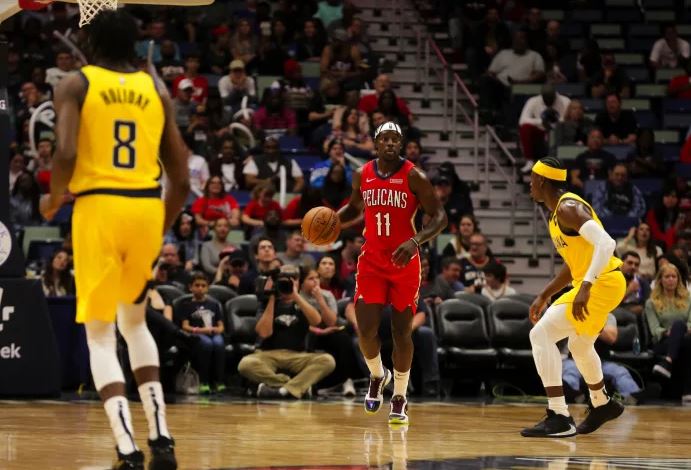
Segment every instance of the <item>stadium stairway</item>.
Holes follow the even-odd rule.
[[[381,1],[377,0],[354,0],[355,5],[362,11],[358,14],[368,25],[367,33],[373,50],[395,64],[391,77],[395,93],[406,100],[415,118],[414,125],[423,132],[422,146],[432,168],[448,160],[453,163],[459,176],[464,180],[477,185],[471,196],[482,231],[488,236],[492,252],[507,266],[512,286],[520,292],[537,294],[551,277],[551,254],[553,250],[543,220],[538,216],[535,224],[535,212],[526,187],[522,184],[515,185],[516,193],[512,194],[510,185],[490,160],[488,185],[484,174],[485,146],[485,130],[481,126],[478,150],[478,174],[476,175],[473,153],[474,145],[473,129],[459,115],[456,123],[458,135],[456,146],[444,133],[442,82],[436,74],[430,71],[428,93],[424,93],[424,50],[421,46],[420,63],[416,61],[419,31],[422,38],[431,35],[444,54],[451,53],[446,25],[438,18],[432,18],[426,26],[410,0]],[[502,154],[498,147],[492,143],[488,149],[508,175],[512,175],[512,165]],[[465,64],[452,64],[453,70],[463,77],[466,70]],[[515,216],[513,240],[508,240],[510,232],[509,221],[513,211]],[[450,237],[444,236],[438,238],[438,251],[440,254]],[[537,227],[537,257],[533,256],[533,227]],[[469,101],[459,93],[459,99],[472,116],[472,109]],[[517,153],[515,144],[505,144],[513,154]],[[453,147],[458,155],[453,157],[448,154]],[[515,197],[516,210],[512,211],[512,201]],[[433,53],[429,61],[439,61]]]

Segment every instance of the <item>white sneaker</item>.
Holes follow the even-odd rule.
[[[385,368],[385,374],[383,377],[377,378],[370,376],[370,381],[367,394],[364,402],[366,414],[374,414],[378,412],[383,400],[383,391],[384,389],[392,379],[392,375],[390,371]]]
[[[527,174],[531,172],[532,168],[534,165],[534,161],[530,160],[527,160],[524,165],[520,170],[520,173],[525,174]]]
[[[355,397],[356,395],[356,391],[352,379],[348,378],[343,384],[342,389],[342,395],[346,397]]]

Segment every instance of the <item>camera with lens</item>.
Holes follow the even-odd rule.
[[[293,293],[293,281],[299,278],[299,271],[293,266],[284,266],[279,269],[274,269],[270,271],[261,273],[256,279],[255,290],[258,298],[268,298],[271,294],[275,295],[282,294],[287,295]],[[266,285],[269,279],[272,279],[272,286],[267,290]]]

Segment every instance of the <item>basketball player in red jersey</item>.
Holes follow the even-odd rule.
[[[393,377],[384,367],[380,355],[381,344],[378,331],[384,306],[390,303],[393,309],[392,321],[394,380],[394,388],[389,418],[389,424],[408,424],[406,395],[413,354],[412,330],[413,314],[417,304],[421,273],[419,251],[419,246],[434,237],[447,226],[447,217],[442,205],[426,175],[409,161],[401,157],[402,134],[399,126],[391,121],[378,126],[375,135],[376,159],[365,164],[353,174],[352,193],[349,203],[338,212],[341,224],[349,222],[365,211],[365,240],[357,266],[355,301],[356,316],[359,328],[359,345],[371,373],[368,392],[365,398],[365,410],[369,415],[378,412],[383,400],[383,390]],[[416,233],[413,221],[419,205],[431,220],[421,231]]]

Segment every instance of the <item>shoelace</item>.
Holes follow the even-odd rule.
[[[386,376],[386,374],[384,377],[378,378],[372,378],[370,381],[369,396],[372,398],[376,398],[379,394],[379,390]]]

